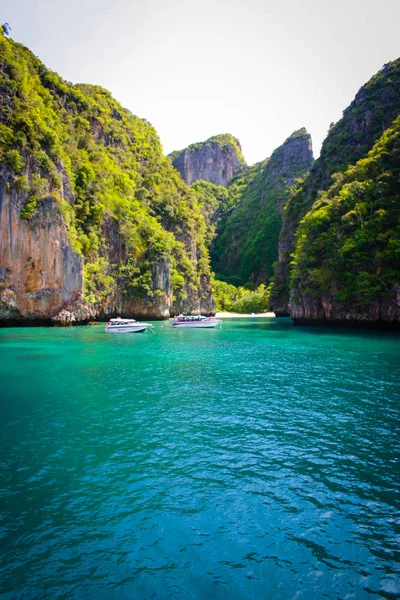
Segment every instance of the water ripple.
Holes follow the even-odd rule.
[[[157,336],[107,336],[98,328],[0,331],[2,392],[1,402],[0,536],[3,552],[0,557],[1,599],[28,598],[227,598],[393,598],[400,597],[399,402],[400,357],[397,336],[294,328],[286,320],[224,323],[222,331],[178,332],[156,323]]]

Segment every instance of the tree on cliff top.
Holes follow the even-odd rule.
[[[3,31],[4,36],[9,36],[12,28],[11,27],[9,24],[9,23],[6,22],[1,25],[2,32]]]

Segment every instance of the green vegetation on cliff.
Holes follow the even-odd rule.
[[[217,226],[217,236],[211,248],[211,255],[212,265],[218,279],[225,280],[233,285],[243,285],[254,280],[251,276],[253,265],[248,263],[249,254],[253,255],[254,240],[248,234],[255,220],[259,220],[259,207],[262,189],[262,177],[263,169],[268,160],[244,169],[228,183],[229,201],[227,205],[227,210],[223,213]],[[258,230],[256,236],[262,235],[262,230]],[[261,256],[257,257],[261,260]]]
[[[226,280],[237,285],[243,285],[249,282],[256,285],[270,280],[274,272],[274,264],[278,257],[278,245],[281,226],[281,215],[291,188],[297,179],[303,177],[308,173],[313,161],[310,136],[304,128],[295,132],[272,154],[271,158],[244,170],[228,184],[228,189],[231,200],[228,205],[233,209],[221,219],[218,225],[218,234],[211,252],[212,264],[218,278]]]
[[[348,166],[353,165],[361,158],[366,156],[374,143],[391,124],[400,111],[400,59],[387,64],[362,87],[351,104],[343,111],[343,116],[337,123],[332,125],[322,147],[320,157],[316,160],[304,185],[290,201],[293,211],[299,215],[310,208],[320,190],[325,190],[332,184],[332,174],[346,170]]]
[[[276,270],[271,298],[272,307],[276,310],[288,311],[290,263],[295,241],[295,235],[301,220],[312,207],[321,191],[325,191],[332,185],[334,174],[346,171],[350,165],[354,165],[360,159],[364,157],[400,112],[400,58],[386,65],[361,88],[348,108],[343,112],[343,116],[336,124],[332,125],[323,144],[320,157],[316,160],[308,176],[300,187],[291,195],[284,211],[280,241],[280,260]]]
[[[368,156],[335,177],[335,183],[322,195],[301,222],[296,236],[297,242],[292,266],[291,283],[294,303],[302,293],[311,300],[325,298],[339,307],[357,306],[361,309],[393,299],[396,287],[400,286],[400,115],[376,143]]]
[[[153,267],[166,259],[172,270],[175,298],[184,299],[188,289],[199,290],[201,279],[210,275],[208,254],[205,243],[205,225],[195,192],[187,187],[162,152],[161,145],[154,129],[144,120],[136,117],[117,103],[108,91],[98,86],[70,84],[48,69],[25,47],[8,39],[0,31],[0,148],[1,178],[24,199],[20,217],[31,219],[39,203],[49,195],[56,199],[67,223],[70,241],[76,251],[84,256],[87,297],[92,300],[111,295],[116,285],[131,295],[149,297],[162,291],[152,288]]]
[[[212,183],[200,180],[193,183],[191,187],[195,192],[205,220],[206,226],[206,242],[209,247],[216,234],[215,232],[217,223],[221,215],[227,210],[228,210],[230,198],[227,188],[223,186],[219,186]]]

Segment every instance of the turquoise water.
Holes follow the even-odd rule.
[[[155,334],[110,335],[101,326],[66,329],[0,329],[0,462],[0,599],[63,598],[128,599],[303,599],[400,598],[400,451],[400,338],[399,334],[294,327],[287,319],[253,320],[228,320],[217,330],[174,331],[168,323],[155,323]]]

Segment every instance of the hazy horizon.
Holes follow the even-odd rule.
[[[1,21],[10,23],[12,38],[26,46],[50,68],[70,82],[96,84],[107,88],[122,105],[152,124],[159,135],[166,154],[221,133],[230,133],[240,140],[246,161],[250,164],[263,160],[295,130],[305,127],[312,136],[314,155],[318,156],[321,144],[331,123],[338,120],[357,92],[382,66],[400,56],[398,25],[400,19],[400,1],[384,0],[378,5],[370,0],[348,2],[338,0],[335,4],[304,0],[301,4],[294,0],[278,6],[274,2],[250,0],[245,7],[238,0],[196,3],[191,0],[172,0],[167,5],[160,0],[151,0],[146,3],[117,0],[111,5],[104,0],[71,0],[67,5],[59,0],[3,0]]]

